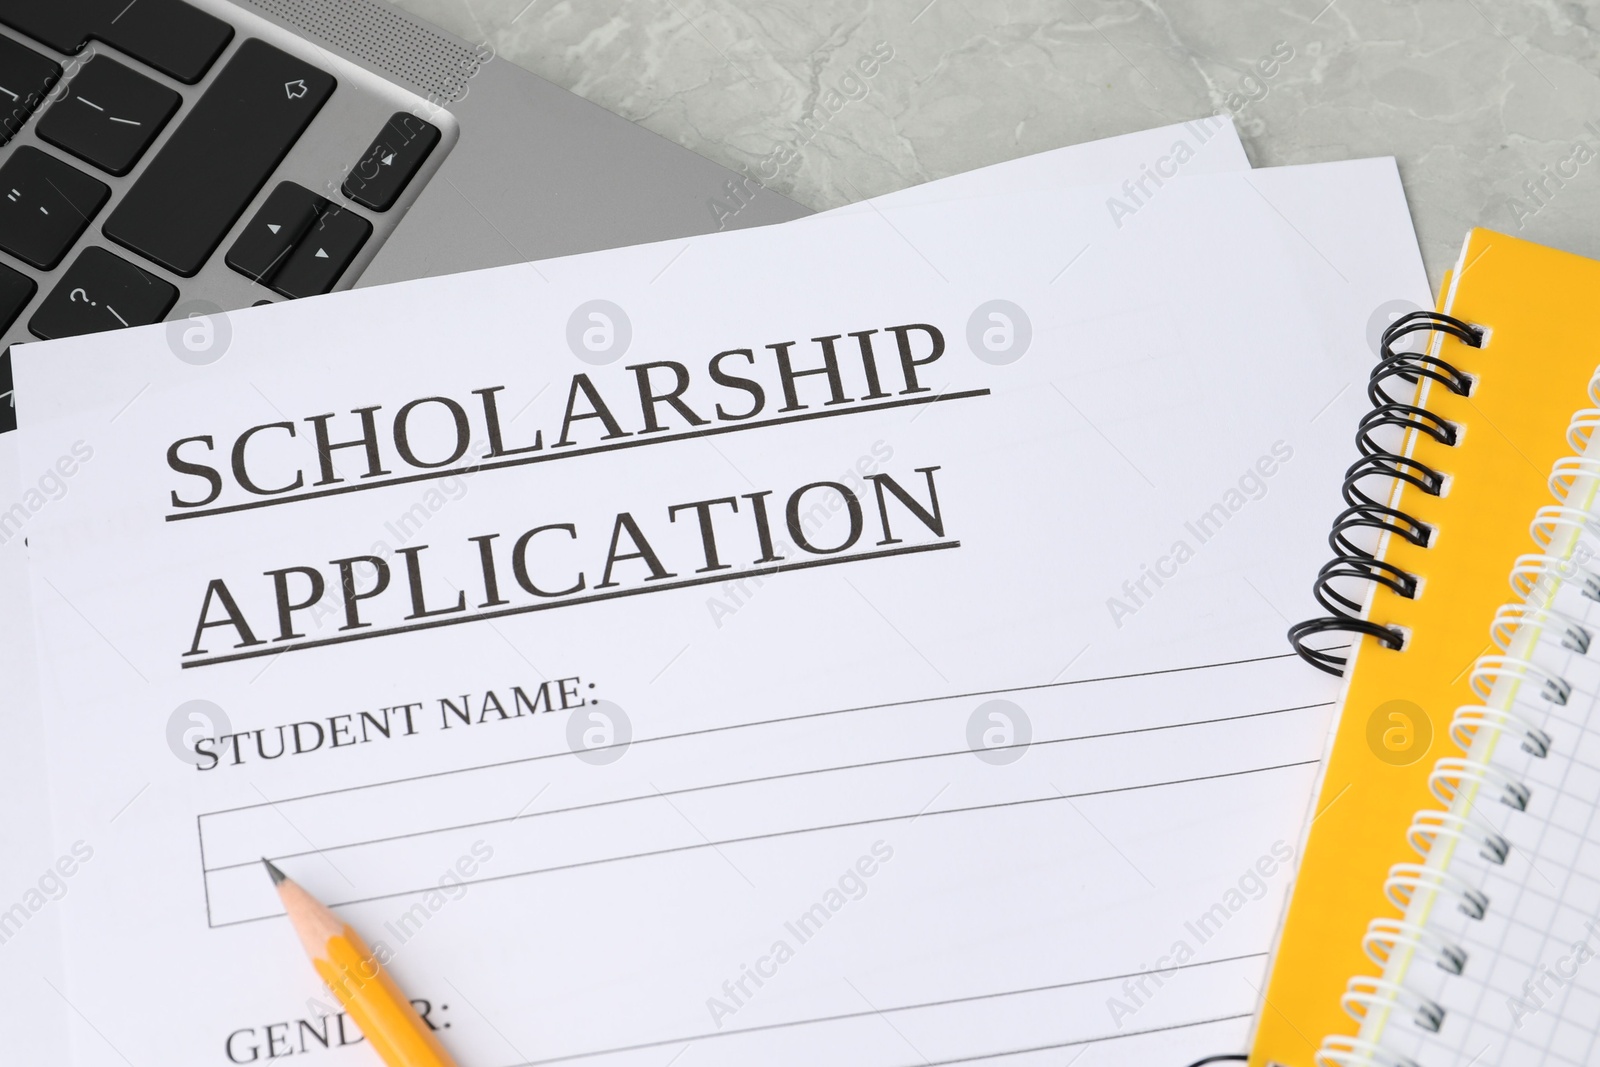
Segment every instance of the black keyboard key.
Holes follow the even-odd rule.
[[[287,297],[295,299],[330,292],[373,231],[371,224],[350,210],[329,203],[319,216],[316,225],[305,235],[270,281],[271,289]]]
[[[23,126],[61,76],[61,67],[52,60],[6,37],[0,36],[0,145],[7,143]]]
[[[14,391],[11,363],[11,350],[9,345],[4,351],[0,351],[0,434],[11,432],[17,428]]]
[[[181,0],[0,0],[0,22],[64,53],[77,53],[92,38],[102,41],[180,81],[193,85],[201,78],[234,35],[231,25]]]
[[[0,168],[0,247],[39,269],[51,269],[57,264],[109,197],[108,186],[31,146],[17,148]]]
[[[36,284],[32,279],[4,265],[0,265],[0,334],[4,333],[21,313],[36,291]],[[9,376],[9,367],[4,373]],[[8,384],[4,390],[10,390]]]
[[[80,254],[29,320],[29,330],[40,339],[54,339],[159,322],[174,305],[179,291],[168,282],[101,248],[89,247]]]
[[[229,250],[224,260],[230,268],[262,283],[282,266],[288,254],[314,224],[320,211],[328,202],[322,197],[292,182],[282,182],[275,189]]]
[[[105,5],[95,0],[0,0],[0,22],[61,52],[77,53],[87,41],[90,23],[99,21],[100,9]]]
[[[194,84],[201,79],[233,37],[234,31],[228,23],[181,0],[111,0],[104,10],[116,12],[95,30],[93,36],[183,83]]]
[[[264,42],[253,38],[244,42],[103,224],[105,236],[186,277],[197,272],[334,90],[335,78]]]
[[[100,56],[84,65],[71,81],[64,96],[49,109],[39,122],[38,135],[44,140],[118,177],[129,172],[179,106],[180,94],[107,57]]]
[[[391,208],[405,187],[440,140],[442,135],[437,127],[410,113],[396,112],[347,177],[341,189],[344,195],[360,205],[379,211]]]

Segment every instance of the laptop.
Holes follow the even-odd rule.
[[[379,0],[0,0],[0,433],[16,428],[9,345],[159,322],[195,322],[172,333],[175,356],[198,363],[217,350],[218,312],[348,288],[793,219],[808,211],[745,175],[720,166]]]

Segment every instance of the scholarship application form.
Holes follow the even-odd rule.
[[[1165,1061],[1242,1042],[1327,729],[1333,688],[1283,653],[1283,618],[1297,614],[1367,365],[1367,325],[1381,305],[1427,292],[1392,162],[1365,162],[1168,182],[1116,225],[1101,196],[1031,195],[906,207],[374,289],[237,313],[188,345],[162,327],[21,350],[25,470],[88,440],[95,456],[29,532],[57,846],[92,845],[59,904],[76,1063],[247,1063],[293,1055],[354,1064],[370,1054],[307,971],[258,863],[269,856],[366,932],[463,1063],[1005,1063]]]
[[[32,627],[25,553],[28,526],[33,515],[69,491],[82,459],[69,453],[38,469],[17,469],[17,435],[0,435],[0,606],[0,677],[5,680],[5,701],[0,713],[0,785],[5,810],[24,813],[0,827],[0,910],[0,1020],[6,1021],[9,1054],[23,1064],[58,1064],[67,1060],[65,1021],[71,1010],[61,996],[55,902],[70,887],[61,866],[76,869],[77,859],[53,851],[46,800],[48,789],[42,759],[42,729],[35,692]],[[1130,182],[1150,170],[1188,175],[1246,169],[1250,166],[1231,120],[1218,116],[1041,152],[878,197],[883,205],[1025,190]],[[182,715],[179,736],[207,722],[204,714],[197,719]],[[862,203],[835,211],[871,211]]]

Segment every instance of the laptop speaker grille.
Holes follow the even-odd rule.
[[[468,83],[487,59],[487,55],[412,21],[389,6],[369,0],[247,0],[252,7],[352,55],[417,88],[435,104],[443,106],[464,97]]]

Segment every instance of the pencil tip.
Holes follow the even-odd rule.
[[[275,886],[280,884],[287,880],[288,876],[272,863],[264,857],[262,857],[262,862],[266,868]]]

